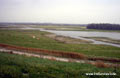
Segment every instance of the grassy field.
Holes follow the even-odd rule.
[[[20,55],[15,55],[4,53],[0,53],[0,78],[119,78],[120,76],[120,71],[118,67],[118,69],[112,68],[98,68],[94,66],[88,64],[72,63],[60,62],[44,59],[37,58],[33,57],[29,57]],[[87,76],[86,73],[95,73],[93,72],[98,73],[98,72],[103,73],[114,73],[118,74],[116,76],[112,76],[111,74],[111,76],[107,75],[109,76],[102,75],[104,76]]]
[[[90,56],[98,56],[105,57],[120,58],[120,48],[115,47],[111,46],[100,45],[90,44],[67,44],[60,42],[59,42],[55,40],[44,36],[44,35],[49,33],[45,32],[38,31],[34,30],[36,31],[32,30],[11,30],[13,31],[9,30],[0,30],[0,43],[4,43],[9,44],[21,46],[28,47],[38,48],[50,50],[55,50],[59,51],[72,52],[82,53]],[[35,36],[35,38],[32,37]]]

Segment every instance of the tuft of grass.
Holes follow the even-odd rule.
[[[110,67],[108,66],[110,65],[106,64],[102,61],[96,61],[95,64],[92,65],[95,65],[97,67],[106,68]]]

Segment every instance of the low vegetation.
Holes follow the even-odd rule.
[[[120,40],[108,38],[106,37],[83,37],[86,38],[93,39],[98,41],[107,42],[109,43],[120,44]]]
[[[62,36],[54,34],[50,33],[52,34],[47,34],[44,36],[51,38],[55,40],[63,43],[74,44],[87,44],[92,43],[94,42],[86,40],[71,38],[73,37]]]
[[[120,68],[112,67],[107,67],[110,66],[101,61],[98,61],[93,64],[90,65],[89,63],[87,64],[74,63],[74,61],[73,60],[69,60],[69,63],[65,62],[56,61],[56,59],[54,58],[48,59],[44,59],[33,57],[24,56],[20,55],[10,54],[4,53],[0,53],[0,78],[107,78],[105,77],[112,78],[119,78],[120,76]],[[69,42],[74,41],[74,39],[67,37],[57,36],[54,38],[52,38],[45,35],[48,35],[52,33],[34,30],[18,30],[0,29],[0,43],[12,45],[16,46],[25,47],[30,50],[36,48],[42,49],[46,52],[50,52],[51,51],[54,55],[54,51],[58,52],[60,52],[56,54],[60,54],[63,52],[67,55],[72,57],[75,55],[70,55],[71,52],[73,52],[73,54],[77,53],[84,57],[89,56],[89,59],[95,60],[98,59],[106,58],[106,60],[109,60],[108,57],[113,58],[112,60],[117,61],[113,59],[116,58],[120,58],[120,48],[111,46],[99,45],[91,44],[85,43],[87,44],[81,44],[71,43],[63,42],[57,39],[62,37],[62,39],[70,40]],[[116,75],[93,75],[86,75],[86,73],[116,73]],[[98,57],[96,58],[91,58],[93,57]]]
[[[102,69],[103,65],[102,63],[99,68],[95,66],[87,64],[73,63],[59,62],[52,60],[43,59],[32,57],[23,56],[4,53],[0,53],[0,78],[119,78],[120,76],[120,70],[119,68],[115,69],[117,68],[103,68]],[[97,76],[90,75],[86,75],[86,73],[116,73],[116,75],[98,75],[100,76],[96,75]],[[97,62],[96,66],[98,64]]]
[[[37,48],[51,50],[61,51],[68,52],[75,52],[85,54],[85,55],[92,56],[92,57],[95,56],[116,58],[120,58],[120,48],[115,47],[111,46],[100,45],[90,44],[69,44],[63,43],[47,37],[43,35],[48,34],[50,33],[34,30],[36,31],[32,30],[11,30],[13,31],[9,30],[0,30],[0,43],[10,44],[20,46],[26,47]]]

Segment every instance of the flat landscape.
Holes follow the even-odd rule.
[[[41,25],[29,25],[29,27],[36,28],[43,28],[47,30],[56,30],[61,31],[59,30],[64,31],[93,31],[106,32],[120,32],[119,30],[104,30],[96,29],[98,30],[94,29],[87,29],[86,25],[84,26],[80,25],[82,26],[76,26],[72,25],[74,26],[71,26],[67,25],[69,26],[59,25],[53,25],[55,26],[51,25],[43,25],[45,26]],[[24,24],[23,27],[26,27]]]
[[[28,26],[15,27],[17,26],[11,27],[13,26],[5,28],[4,27],[0,29],[0,44],[10,45],[21,47],[29,48],[42,49],[43,51],[42,53],[37,52],[28,50],[27,51],[18,49],[17,48],[12,50],[12,47],[11,50],[8,45],[8,47],[0,47],[6,49],[10,49],[11,51],[12,52],[7,53],[3,53],[5,52],[1,51],[0,56],[0,77],[3,78],[6,76],[10,78],[41,78],[39,77],[46,78],[92,78],[93,76],[87,75],[85,74],[88,73],[92,73],[94,72],[99,73],[97,72],[104,73],[116,73],[116,75],[112,75],[108,76],[105,75],[101,76],[95,76],[93,77],[104,78],[108,77],[113,78],[118,78],[120,77],[120,73],[119,68],[120,70],[119,64],[120,62],[116,62],[116,60],[119,61],[120,59],[120,48],[118,47],[108,45],[96,44],[92,44],[92,42],[90,41],[79,39],[77,39],[70,37],[59,35],[45,31],[36,30],[30,29],[19,29],[22,27],[28,27],[35,28],[37,27],[30,26],[26,25]],[[64,54],[66,55],[63,56],[56,55],[58,56],[56,56],[53,52],[52,56],[58,57],[62,57],[67,58],[69,57],[69,61],[67,62],[62,61],[58,61],[54,58],[49,59],[45,59],[36,57],[15,54],[13,53],[15,50],[22,51],[26,53],[35,53],[39,55],[44,55],[44,51],[44,50],[48,50],[48,54],[47,54],[49,57],[49,51],[52,52],[54,51],[55,53],[60,52]],[[79,54],[85,57],[85,59],[77,57],[78,59],[76,60],[83,60],[87,63],[78,63],[74,61],[75,57],[67,55],[65,53],[77,53],[78,56]],[[40,26],[41,28],[46,29],[46,27],[48,27],[47,31],[49,28],[48,26]],[[53,28],[56,28],[56,26],[53,26]],[[69,30],[69,27],[65,27],[66,29],[68,28]],[[93,59],[93,63],[91,62]],[[63,28],[64,30],[64,27],[60,27]]]
[[[120,78],[120,13],[120,0],[0,0],[0,78]]]
[[[1,30],[0,33],[0,43],[3,43],[15,45],[19,46],[28,47],[38,48],[50,50],[62,51],[69,52],[73,52],[86,54],[86,55],[94,57],[93,56],[109,57],[120,58],[120,48],[116,47],[103,45],[87,44],[77,44],[69,43],[69,44],[56,40],[53,39],[45,36],[45,34],[49,34],[50,33],[41,31],[33,30],[11,30],[13,31],[9,30]],[[35,38],[32,37],[35,36]]]

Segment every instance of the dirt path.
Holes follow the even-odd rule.
[[[15,54],[28,56],[29,57],[36,57],[40,58],[47,59],[55,61],[69,62],[83,63],[85,63],[95,65],[99,64],[98,67],[100,64],[100,67],[102,63],[102,67],[109,67],[107,66],[112,67],[120,67],[120,65],[119,64],[107,63],[99,62],[87,60],[80,60],[68,58],[57,57],[48,55],[42,55],[38,54],[30,53],[19,51],[11,50],[3,48],[0,48],[0,52],[5,53]]]
[[[0,48],[0,52],[8,53],[22,55],[29,56],[36,57],[40,58],[53,60],[67,62],[71,62],[69,61],[73,62],[84,63],[86,62],[83,60],[78,60],[67,58],[62,58],[53,56],[45,55],[36,54],[24,52],[19,51],[9,50],[4,48]]]

